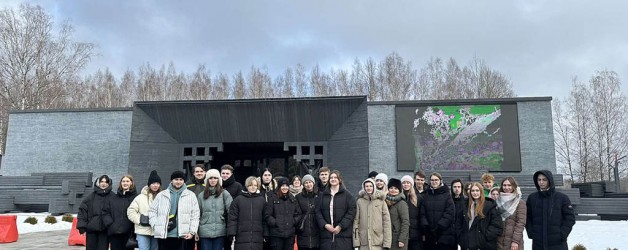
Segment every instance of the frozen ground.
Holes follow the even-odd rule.
[[[610,247],[622,250],[628,248],[628,221],[606,221],[593,220],[589,221],[578,221],[569,237],[568,242],[570,248],[579,243],[582,244],[590,250],[605,250]],[[17,218],[18,230],[20,234],[45,231],[70,230],[71,223],[61,221],[61,216],[57,216],[57,224],[51,224],[45,223],[44,220],[47,214],[43,213],[19,213]],[[32,225],[23,222],[28,216],[35,216],[38,220],[38,224]],[[531,241],[525,237],[525,249],[531,249]],[[526,236],[525,231],[523,236]]]

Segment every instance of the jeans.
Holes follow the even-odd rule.
[[[152,236],[148,235],[142,235],[136,234],[139,247],[140,250],[158,250],[158,240]]]
[[[224,246],[224,241],[225,237],[218,237],[214,238],[200,238],[201,247],[200,250],[222,250]]]

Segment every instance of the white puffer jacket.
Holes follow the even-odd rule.
[[[196,235],[199,224],[200,212],[197,198],[192,191],[185,189],[182,192],[178,202],[177,221],[178,236],[182,237],[189,233]],[[154,232],[154,238],[163,239],[167,238],[167,227],[168,217],[170,213],[170,191],[167,189],[158,194],[150,207],[148,215],[149,215],[150,224]]]
[[[148,216],[148,212],[151,204],[155,198],[149,191],[149,186],[142,187],[142,189],[140,194],[134,198],[127,210],[127,215],[129,220],[134,223],[135,232],[136,234],[152,236],[154,232],[150,226],[140,226],[140,215],[144,215]]]

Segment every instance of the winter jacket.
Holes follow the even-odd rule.
[[[202,238],[212,238],[221,237],[226,235],[226,226],[228,210],[232,202],[232,198],[228,191],[224,190],[219,196],[211,195],[206,199],[204,199],[204,191],[197,195],[200,212],[200,219],[199,223],[198,236]]]
[[[433,243],[437,243],[443,245],[448,245],[453,246],[455,243],[455,234],[453,225],[455,213],[455,205],[448,188],[444,183],[441,186],[435,189],[430,187],[425,191],[421,205],[421,225],[426,235],[426,244]]]
[[[137,234],[151,236],[153,235],[153,229],[149,226],[144,226],[140,225],[140,219],[141,215],[148,216],[148,211],[155,197],[151,194],[149,186],[142,187],[142,189],[140,194],[135,197],[129,206],[127,210],[127,216],[130,221],[135,225],[134,232]]]
[[[392,241],[392,234],[390,213],[386,204],[384,201],[384,194],[376,190],[371,197],[364,190],[360,190],[357,202],[357,211],[353,223],[353,247],[368,247],[368,249],[374,249],[371,247],[380,247],[378,249],[385,247],[390,249]]]
[[[332,249],[332,245],[336,249],[350,249],[352,246],[352,231],[354,218],[356,214],[356,202],[352,195],[344,187],[340,187],[337,193],[332,197],[330,187],[327,187],[321,194],[320,203],[317,209],[317,219],[318,225],[321,231],[320,236],[320,248],[324,250],[327,249]],[[325,224],[330,224],[335,227],[340,225],[341,232],[332,237],[331,233],[325,229]],[[330,217],[330,204],[333,198],[333,218]]]
[[[460,197],[456,198],[452,195],[455,206],[454,226],[455,238],[455,244],[460,245],[460,239],[461,235],[465,229],[465,227],[469,227],[468,226],[465,221],[464,213],[468,210],[467,205],[467,199],[465,196],[461,195]]]
[[[202,192],[204,191],[205,186],[204,179],[202,180],[197,180],[194,176],[191,180],[186,183],[186,188],[190,191],[192,191],[195,195],[196,196]]]
[[[392,228],[392,245],[390,249],[395,249],[404,250],[408,248],[409,228],[410,224],[409,220],[408,207],[407,203],[405,201],[405,197],[402,193],[396,196],[393,196],[389,194],[386,199],[386,203],[389,204],[388,207],[390,215]],[[403,248],[399,247],[399,242],[405,243]]]
[[[536,172],[533,177],[535,185],[538,191],[529,195],[526,204],[527,210],[526,231],[529,238],[533,240],[533,245],[532,249],[568,249],[567,243],[567,239],[575,222],[575,217],[572,205],[568,196],[555,190],[553,175],[550,171],[544,170]],[[545,191],[541,191],[537,181],[538,174],[542,174],[547,177],[549,184],[549,189]]]
[[[289,193],[284,196],[274,195],[266,204],[264,215],[264,219],[269,229],[270,236],[284,238],[294,237],[295,233],[295,229],[301,217],[301,210],[295,198]]]
[[[234,199],[239,195],[242,193],[243,187],[240,183],[235,180],[235,175],[233,175],[224,181],[222,185],[223,189],[227,190],[233,199]]]
[[[308,192],[304,190],[304,191],[297,195],[296,198],[302,213],[301,222],[297,224],[297,242],[299,247],[304,248],[319,248],[319,234],[320,230],[317,223],[316,216],[316,207],[318,199],[318,193],[312,192]],[[301,229],[301,223],[303,226]]]
[[[124,193],[120,190],[115,194],[110,195],[111,213],[113,222],[108,228],[108,235],[119,234],[129,234],[134,231],[134,227],[133,223],[128,219],[127,212],[128,208],[133,200],[137,196],[137,192],[135,188]]]
[[[229,210],[227,229],[227,235],[231,236],[235,236],[235,250],[248,250],[252,249],[257,250],[261,250],[262,248],[264,237],[264,222],[263,218],[265,206],[265,200],[261,193],[249,193],[244,191],[234,199]]]
[[[406,195],[406,202],[408,206],[408,210],[410,223],[409,234],[409,240],[414,240],[422,242],[422,232],[420,224],[420,207],[423,200],[423,195],[417,194],[417,206],[414,205],[404,191],[404,195]]]
[[[94,191],[86,196],[82,201],[79,207],[79,211],[77,217],[77,228],[81,234],[88,232],[104,232],[114,222],[111,214],[110,197],[112,195],[111,190],[111,185],[105,189],[101,189],[98,185],[98,179],[94,183]],[[111,183],[111,179],[107,182]]]
[[[523,231],[525,227],[526,223],[526,216],[527,212],[526,203],[521,199],[518,204],[514,214],[511,215],[503,221],[503,233],[498,238],[497,242],[497,246],[498,250],[511,250],[511,244],[514,242],[518,243],[518,249],[524,249]]]
[[[486,198],[483,209],[484,218],[480,218],[477,214],[469,227],[469,223],[470,219],[468,215],[468,203],[467,206],[467,210],[463,213],[466,227],[462,231],[460,241],[462,249],[479,250],[493,250],[497,249],[497,237],[502,234],[503,224],[495,203],[491,198]],[[472,202],[470,199],[466,202]]]
[[[196,234],[199,224],[199,220],[200,214],[198,202],[195,194],[191,191],[184,189],[181,194],[178,203],[176,214],[177,230],[179,236],[182,237],[189,233]],[[154,237],[160,239],[166,239],[168,233],[167,226],[169,215],[175,213],[170,211],[170,190],[166,189],[157,194],[156,198],[151,205],[148,213],[150,224],[154,231]]]

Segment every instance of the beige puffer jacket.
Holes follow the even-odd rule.
[[[149,187],[145,185],[142,189],[140,194],[134,198],[127,210],[127,215],[129,220],[134,223],[135,232],[136,234],[152,236],[154,232],[150,226],[140,226],[140,215],[148,216],[148,212],[150,205],[153,201],[155,197],[149,192]]]
[[[362,249],[375,249],[390,248],[391,246],[392,237],[391,220],[387,205],[384,200],[385,198],[385,194],[376,190],[371,198],[364,190],[360,190],[357,202],[357,210],[353,225],[353,246]],[[371,179],[367,179],[363,183],[368,181],[376,185]]]

